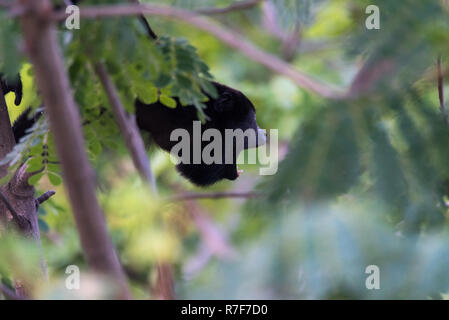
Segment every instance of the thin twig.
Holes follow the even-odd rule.
[[[133,163],[139,174],[146,184],[151,188],[154,195],[157,195],[157,187],[154,176],[151,170],[150,162],[146,154],[144,144],[136,124],[135,117],[126,113],[117,91],[103,63],[96,63],[94,69],[102,84],[107,96],[116,121],[123,136],[127,147],[130,153]],[[171,300],[175,298],[174,291],[174,286],[173,273],[170,264],[157,261],[158,276],[156,289],[158,293],[158,298],[166,300]]]
[[[212,15],[225,14],[241,10],[244,10],[252,8],[256,6],[261,2],[264,0],[247,0],[245,1],[240,1],[226,7],[222,8],[204,8],[195,10],[197,13],[205,15]]]
[[[326,98],[333,99],[340,99],[344,97],[344,93],[337,90],[326,84],[320,82],[303,73],[281,59],[260,49],[238,34],[224,27],[217,24],[209,19],[192,12],[168,6],[163,6],[143,4],[139,5],[122,5],[110,6],[80,7],[80,17],[94,19],[118,16],[135,15],[145,14],[161,16],[186,22],[213,35],[228,45],[238,50],[251,59],[265,66],[275,72],[283,75],[289,78],[299,86]],[[53,14],[53,19],[58,20],[64,20],[67,16],[65,12],[60,11]]]
[[[139,19],[144,27],[148,35],[151,39],[157,40],[157,38],[158,38],[156,34],[152,29],[148,21],[144,15],[145,14],[140,14],[139,17]],[[140,4],[139,0],[129,0],[129,2],[139,5]]]
[[[123,136],[127,147],[130,153],[133,163],[139,174],[146,184],[151,188],[154,195],[157,195],[157,187],[154,176],[151,170],[150,162],[146,154],[144,144],[136,124],[134,116],[127,114],[121,101],[117,91],[103,63],[96,63],[94,67],[96,73],[102,84],[107,96],[116,121]],[[160,299],[166,299],[170,300],[174,299],[174,285],[172,269],[169,264],[165,263],[157,262],[158,278],[156,288]]]
[[[40,196],[36,199],[36,203],[38,206],[49,199],[51,197],[54,195],[55,195],[56,192],[52,190],[49,190]]]
[[[176,195],[168,199],[171,201],[184,201],[188,200],[207,199],[212,199],[235,198],[242,198],[246,199],[260,197],[262,196],[262,194],[253,192],[216,192],[212,193],[188,193]]]
[[[439,56],[437,62],[437,67],[438,87],[438,91],[440,106],[440,110],[443,116],[445,123],[445,125],[449,125],[447,112],[446,111],[445,107],[444,94],[443,80],[442,67],[441,69],[442,60],[441,56]]]

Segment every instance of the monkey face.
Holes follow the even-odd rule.
[[[256,115],[254,106],[246,96],[239,91],[217,83],[213,83],[218,91],[218,97],[214,99],[210,97],[204,111],[208,119],[203,125],[199,124],[195,107],[191,106],[181,106],[179,102],[177,107],[173,109],[164,106],[158,102],[147,106],[138,100],[136,102],[136,119],[140,129],[148,131],[158,146],[170,153],[180,140],[173,139],[173,132],[181,129],[189,137],[186,155],[182,154],[182,162],[176,166],[180,174],[196,185],[207,186],[215,183],[223,179],[236,180],[241,172],[237,166],[237,157],[241,151],[262,145],[266,143],[265,131],[259,128],[256,121]]]

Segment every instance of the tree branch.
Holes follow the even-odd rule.
[[[51,13],[51,2],[47,0],[21,0],[20,3],[29,9],[21,18],[26,50],[34,67],[37,84],[42,95],[51,130],[53,134],[58,155],[61,160],[62,173],[65,183],[79,233],[81,243],[89,265],[95,271],[108,276],[120,289],[120,298],[129,298],[130,294],[126,279],[108,234],[103,214],[96,197],[95,192],[94,173],[89,163],[86,155],[79,114],[74,100],[72,96],[68,77],[64,70],[63,58],[59,48],[53,23],[49,23],[46,15]]]
[[[214,15],[225,14],[241,10],[244,10],[252,8],[256,6],[261,2],[265,0],[247,0],[245,1],[240,1],[226,7],[222,8],[204,8],[195,10],[195,12],[200,14],[207,15]]]
[[[2,200],[5,205],[10,212],[13,217],[16,221],[19,221],[19,216],[18,214],[12,206],[9,201],[4,194],[0,191],[0,200]]]
[[[442,114],[446,126],[449,125],[447,112],[446,111],[445,107],[444,94],[444,90],[443,77],[441,65],[442,64],[442,60],[441,56],[439,56],[437,62],[437,77],[438,89],[438,93],[440,105],[440,110]]]
[[[33,228],[32,227],[29,221],[25,218],[17,213],[17,212],[3,193],[4,192],[0,191],[0,199],[5,205],[8,210],[11,214],[13,220],[21,232],[28,231]]]
[[[118,16],[135,15],[145,14],[161,16],[186,22],[213,35],[228,45],[238,50],[251,59],[265,66],[274,72],[279,73],[289,78],[299,86],[307,90],[315,93],[325,98],[334,99],[339,99],[344,97],[343,93],[308,76],[277,57],[260,49],[246,40],[238,34],[230,31],[226,28],[217,24],[210,20],[192,12],[167,6],[160,6],[154,5],[143,4],[139,5],[124,5],[110,6],[80,7],[80,17],[93,19]],[[55,12],[52,17],[55,20],[64,20],[67,16],[65,12]]]
[[[354,77],[352,81],[349,89],[346,95],[347,98],[356,98],[362,95],[374,90],[379,82],[387,76],[391,77],[391,75],[395,69],[395,61],[392,59],[384,58],[377,61],[369,61],[365,62]]]
[[[173,274],[171,265],[167,263],[158,263],[157,266],[157,276],[156,285],[157,299],[164,300],[171,300],[175,299],[175,296],[173,282],[173,278],[172,274]]]

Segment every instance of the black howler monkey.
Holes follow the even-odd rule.
[[[137,124],[141,130],[148,131],[158,146],[169,152],[178,141],[171,141],[170,136],[174,129],[184,129],[189,133],[190,141],[190,149],[189,164],[181,163],[176,166],[180,174],[195,184],[201,186],[207,186],[223,179],[235,180],[239,176],[239,172],[236,161],[238,154],[241,150],[259,146],[265,143],[265,132],[258,127],[256,120],[255,108],[249,99],[239,91],[218,83],[214,82],[218,95],[216,99],[209,97],[204,111],[208,119],[201,127],[200,135],[196,138],[200,140],[196,142],[202,147],[198,151],[202,154],[205,147],[210,142],[200,141],[203,133],[209,129],[217,129],[222,138],[221,151],[222,156],[219,163],[206,164],[202,158],[198,164],[193,163],[193,147],[195,136],[193,132],[193,122],[198,120],[197,111],[194,106],[182,106],[176,98],[177,104],[176,108],[172,109],[165,106],[159,102],[147,105],[137,99],[135,103]],[[253,134],[253,140],[248,136],[243,138],[240,149],[233,137],[232,150],[226,149],[225,140],[225,129],[239,129]],[[232,151],[232,161],[226,161],[225,156]]]
[[[204,112],[208,119],[201,127],[200,139],[204,131],[211,128],[217,129],[224,136],[225,129],[237,129],[253,131],[256,141],[250,141],[246,137],[243,147],[238,150],[233,143],[232,149],[232,161],[225,161],[224,157],[229,150],[225,150],[224,142],[222,152],[223,158],[221,163],[206,164],[202,161],[196,164],[189,164],[181,163],[176,166],[180,174],[196,185],[207,186],[215,183],[223,179],[235,180],[239,175],[236,160],[239,152],[250,147],[257,147],[265,142],[265,135],[256,123],[255,108],[249,99],[239,91],[218,83],[213,83],[219,95],[215,98],[209,96]],[[136,98],[135,105],[137,125],[142,130],[149,132],[157,145],[166,151],[170,151],[176,141],[170,141],[170,133],[176,129],[184,129],[189,133],[192,141],[193,122],[198,121],[197,110],[194,106],[182,106],[176,97],[177,108],[169,108],[158,102],[148,105]],[[25,133],[26,129],[32,126],[35,118],[29,119],[27,114],[23,114],[14,124],[13,129],[17,142]],[[144,25],[150,38],[157,39],[157,37],[149,25],[145,17],[141,14],[140,19]],[[5,93],[12,91],[16,92],[16,102],[21,99],[21,82],[19,91],[14,87],[6,87]],[[199,141],[201,154],[205,146],[205,142]],[[72,1],[77,3],[80,1]]]

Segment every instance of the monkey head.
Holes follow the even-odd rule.
[[[173,133],[181,129],[188,137],[187,155],[183,153],[181,162],[176,166],[180,174],[195,184],[201,186],[207,186],[215,183],[223,179],[234,180],[238,178],[240,171],[237,166],[237,157],[242,150],[260,146],[266,142],[265,133],[257,124],[255,108],[249,99],[239,91],[215,82],[214,83],[218,93],[217,98],[209,97],[204,112],[207,117],[207,121],[200,125],[197,115],[197,109],[193,106],[182,106],[176,98],[177,104],[176,108],[169,108],[158,102],[148,105],[136,99],[136,117],[139,128],[150,133],[156,144],[164,150],[171,152],[179,141],[173,138]],[[207,160],[202,156],[206,153],[213,157],[213,161]],[[215,148],[211,148],[211,143],[216,143]]]

